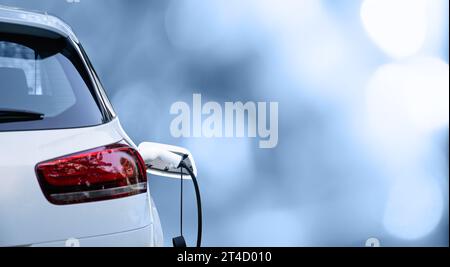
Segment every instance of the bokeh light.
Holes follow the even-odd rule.
[[[427,5],[429,1],[425,0],[365,0],[362,5],[361,10],[361,17],[364,25],[369,35],[386,53],[396,58],[406,57],[415,54],[423,46],[427,33],[428,24],[427,23]]]
[[[425,236],[435,229],[442,216],[444,206],[442,192],[434,177],[420,177],[415,173],[410,176],[395,182],[392,186],[383,222],[387,230],[394,235],[406,239],[416,239]]]

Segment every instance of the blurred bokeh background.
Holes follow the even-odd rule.
[[[204,205],[204,246],[363,246],[370,236],[379,239],[382,246],[448,246],[449,141],[449,2],[445,0],[217,0],[128,1],[122,0],[0,0],[1,4],[45,11],[58,16],[72,26],[88,53],[126,130],[136,143],[146,140],[183,146],[191,150],[197,162]],[[279,143],[275,149],[260,149],[256,138],[172,138],[169,127],[174,116],[169,113],[170,105],[179,100],[192,103],[192,93],[201,93],[204,101],[279,101]],[[150,189],[159,210],[167,246],[179,230],[179,181],[160,177],[150,177]],[[196,215],[193,188],[189,187],[185,194],[185,234],[190,244],[195,241]]]

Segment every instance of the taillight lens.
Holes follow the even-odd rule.
[[[42,189],[45,196],[51,203],[59,205],[79,203],[111,199],[125,197],[147,192],[147,184],[146,167],[139,153],[134,149],[122,143],[117,143],[70,155],[39,163],[36,167],[36,172]]]

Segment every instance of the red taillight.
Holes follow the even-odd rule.
[[[124,144],[118,143],[58,158],[48,161],[40,163],[36,166],[36,172],[42,189],[46,197],[51,203],[59,205],[87,202],[118,198],[139,194],[147,191],[147,184],[146,167],[139,153],[134,149]]]

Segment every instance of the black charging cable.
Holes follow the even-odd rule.
[[[181,171],[181,180],[180,184],[181,188],[180,190],[181,198],[180,202],[181,206],[180,211],[180,236],[173,238],[173,243],[174,247],[186,247],[186,243],[183,234],[183,168],[188,172],[193,182],[196,196],[197,208],[197,238],[196,247],[201,247],[202,229],[202,214],[201,197],[197,179],[195,175],[191,169],[191,167],[187,166],[184,161],[187,157],[187,155],[184,155],[183,159],[180,163],[178,167]]]
[[[180,235],[183,236],[183,167],[180,167],[180,202]]]
[[[180,162],[180,166],[185,168],[191,176],[193,183],[196,195],[197,209],[197,240],[196,245],[197,247],[201,247],[202,232],[202,212],[201,197],[197,179],[195,175],[189,166],[186,165],[184,161]]]

